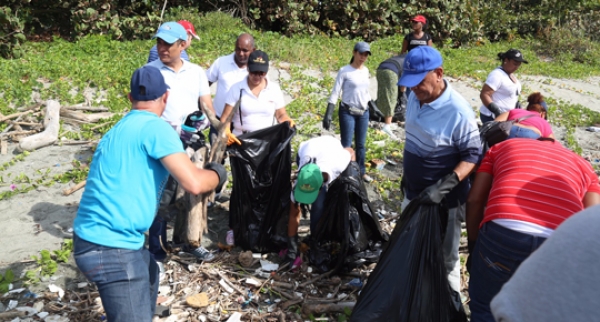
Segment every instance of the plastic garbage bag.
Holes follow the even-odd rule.
[[[232,145],[227,148],[230,158],[231,170],[233,178],[233,186],[230,201],[230,225],[234,232],[236,246],[255,252],[277,251],[287,243],[286,225],[288,220],[291,189],[291,140],[295,133],[295,128],[290,128],[287,121],[277,125],[237,136],[242,145]]]
[[[396,227],[375,269],[369,277],[365,287],[361,292],[349,321],[385,321],[458,322],[467,321],[458,293],[451,289],[447,278],[442,251],[442,244],[448,217],[447,207],[440,205],[420,204],[414,200],[402,213],[401,220]]]
[[[377,216],[374,212],[367,195],[366,190],[362,181],[359,168],[357,162],[351,162],[347,168],[331,185],[328,189],[322,217],[319,221],[315,232],[311,232],[309,256],[310,263],[319,270],[323,272],[344,267],[350,269],[365,263],[376,262],[381,252],[382,244],[388,237],[381,229]]]

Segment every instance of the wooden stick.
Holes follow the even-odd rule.
[[[26,126],[33,127],[42,127],[42,124],[38,123],[28,122],[10,121],[10,124]]]
[[[1,312],[0,315],[0,320],[4,321],[8,321],[11,319],[19,317],[22,317],[26,316],[27,313],[24,311],[11,311],[7,312]]]
[[[105,107],[101,107],[85,106],[65,106],[67,107],[62,107],[63,109],[74,110],[82,111],[99,112],[104,112],[109,111],[109,108]]]
[[[39,132],[35,130],[27,130],[25,131],[14,131],[5,133],[1,133],[0,136],[4,137],[5,136],[10,136],[23,135],[27,135],[37,133]]]
[[[97,123],[101,119],[111,118],[114,114],[109,112],[104,112],[89,114],[84,113],[80,111],[65,109],[61,109],[60,112],[61,117],[64,117],[90,123]]]
[[[107,125],[113,123],[111,122],[106,122],[101,124],[100,124],[91,128],[91,129],[89,130],[94,131]]]
[[[97,141],[61,141],[60,144],[65,145],[76,145],[85,144],[94,143]]]
[[[334,312],[344,312],[344,310],[348,308],[352,309],[355,306],[356,302],[341,302],[339,303],[328,303],[324,304],[320,303],[304,303],[302,306],[302,313],[307,316],[312,314],[313,315]]]
[[[300,284],[299,287],[305,287],[323,278],[328,276],[333,273],[334,270],[331,270],[318,276],[312,279]]]
[[[4,122],[4,121],[13,119],[23,115],[30,114],[39,114],[39,112],[33,113],[30,112],[32,111],[23,111],[25,112],[20,112],[11,114],[0,118],[0,122]]]
[[[76,191],[80,190],[82,188],[86,185],[86,180],[84,180],[80,182],[73,187],[68,189],[66,189],[63,191],[63,195],[67,196],[75,192]]]

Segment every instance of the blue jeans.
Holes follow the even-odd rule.
[[[133,250],[112,248],[88,242],[74,235],[74,257],[78,267],[88,280],[96,284],[109,322],[129,322],[134,321],[147,322],[151,321],[155,311],[159,282],[158,265],[153,261],[149,252],[144,248]]]
[[[356,154],[356,160],[359,166],[361,174],[365,174],[366,170],[365,164],[366,154],[366,139],[369,117],[368,109],[364,114],[359,116],[351,115],[348,109],[340,107],[339,110],[339,116],[341,140],[342,146],[345,148],[352,146],[352,140],[354,137],[355,143],[354,149]]]
[[[509,229],[490,221],[486,223],[481,227],[472,256],[469,286],[471,322],[484,321],[495,321],[490,308],[490,303],[493,298],[500,290],[504,283],[508,281],[522,262],[546,240],[546,238],[529,235]]]
[[[522,126],[513,125],[511,128],[510,133],[508,137],[508,139],[513,138],[526,138],[537,139],[541,136],[533,130],[528,128],[520,127]]]
[[[480,119],[483,125],[484,124],[495,120],[495,117],[493,116],[488,116],[480,113]]]

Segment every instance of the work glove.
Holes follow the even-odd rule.
[[[439,204],[441,201],[460,181],[457,174],[453,170],[453,172],[447,175],[439,180],[434,184],[426,188],[419,194],[418,199],[421,203]]]
[[[502,110],[500,108],[496,103],[492,102],[487,106],[488,110],[489,110],[493,113],[494,117],[496,117],[502,114]]]
[[[331,103],[328,103],[326,111],[322,122],[324,130],[329,130],[330,128],[331,123],[333,115],[334,110],[335,108],[335,104]]]
[[[226,138],[227,136],[227,146],[229,146],[235,143],[239,145],[241,145],[241,143],[237,137],[232,133],[231,134],[231,130],[228,126],[225,130]]]
[[[295,127],[295,123],[292,119],[288,117],[288,118],[282,121],[283,122],[287,122],[289,123],[289,127],[291,128]]]
[[[219,182],[216,188],[215,187],[215,191],[221,191],[223,186],[227,180],[227,172],[225,168],[222,164],[215,162],[210,162],[210,163],[205,164],[204,169],[209,170],[216,172],[219,178]]]
[[[203,113],[202,111],[195,111],[187,116],[186,121],[185,119],[184,125],[191,127],[196,129],[196,131],[201,131],[209,127],[210,123],[208,119]]]
[[[472,255],[473,257],[474,255],[474,249],[476,241],[474,241],[468,240],[468,251],[469,255],[468,257],[465,265],[468,272],[470,273],[472,260],[471,262]]]

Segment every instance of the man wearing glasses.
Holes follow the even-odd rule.
[[[405,58],[402,75],[397,85],[410,88],[412,92],[408,98],[405,127],[406,139],[403,162],[404,170],[403,182],[405,198],[402,205],[403,210],[413,198],[422,203],[433,203],[446,205],[449,211],[448,223],[442,248],[450,286],[459,293],[460,289],[460,264],[458,254],[461,224],[465,216],[465,203],[470,187],[469,176],[478,161],[480,150],[479,133],[474,113],[467,101],[457,92],[453,90],[443,77],[442,56],[436,49],[428,46],[420,46],[411,50]]]

